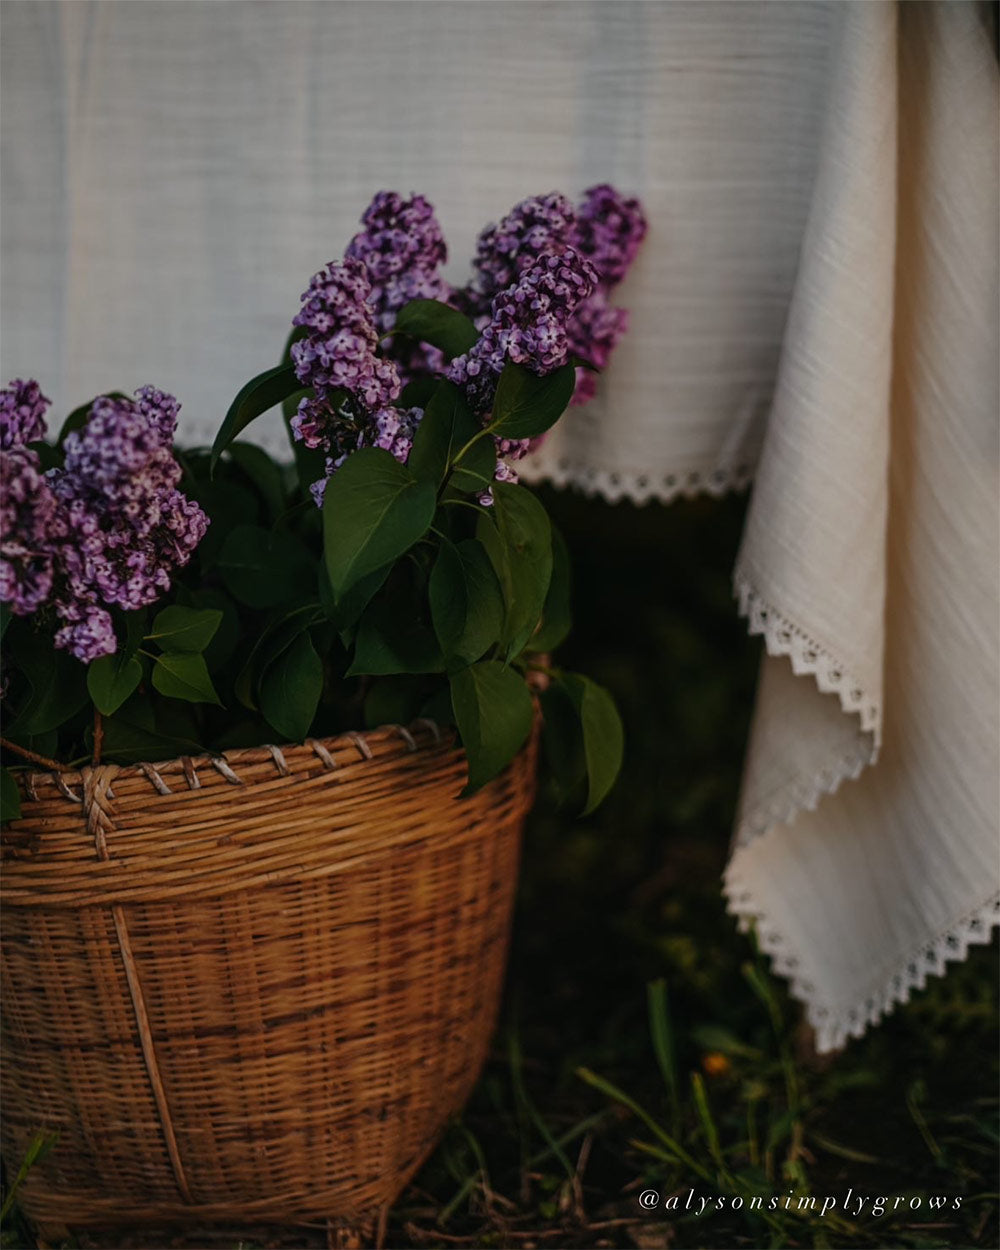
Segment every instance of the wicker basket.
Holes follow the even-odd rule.
[[[27,1215],[45,1225],[88,1227],[184,1222],[289,1223],[326,1216],[363,1226],[392,1203],[466,1098],[486,1056],[502,985],[522,823],[533,796],[535,739],[504,774],[468,800],[458,799],[466,771],[464,754],[427,723],[283,748],[264,748],[135,767],[100,766],[69,775],[35,774],[26,780],[23,817],[3,832],[3,1152],[14,1169],[37,1131],[58,1131],[58,1146],[30,1175],[20,1194]]]

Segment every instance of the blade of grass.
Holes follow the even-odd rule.
[[[675,1130],[679,1102],[674,1045],[665,980],[659,979],[647,984],[647,997],[649,1024],[655,1056],[669,1094],[673,1123]]]
[[[673,1153],[674,1161],[683,1163],[703,1179],[711,1183],[716,1179],[709,1170],[700,1164],[637,1103],[621,1090],[587,1068],[581,1067],[576,1070],[579,1077],[587,1083],[629,1110],[640,1119],[653,1134]]]
[[[809,1134],[809,1140],[826,1152],[851,1161],[868,1164],[877,1164],[882,1161],[877,1157],[843,1145],[811,1130]]]
[[[575,1169],[560,1145],[553,1136],[543,1118],[530,1098],[524,1085],[522,1071],[522,1056],[516,1027],[512,1026],[508,1034],[508,1052],[513,1086],[516,1100],[548,1146],[550,1152],[555,1155],[570,1181],[575,1178]]]
[[[906,1095],[906,1104],[912,1119],[934,1159],[940,1164],[943,1159],[943,1153],[930,1130],[928,1123],[921,1110],[919,1104],[926,1097],[926,1086],[922,1080],[916,1080],[908,1089]]]
[[[709,1151],[719,1170],[720,1175],[728,1184],[735,1185],[735,1181],[730,1173],[722,1150],[717,1128],[713,1119],[701,1075],[697,1073],[691,1073],[691,1083],[696,1109],[705,1134]]]

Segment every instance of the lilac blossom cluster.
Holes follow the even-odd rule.
[[[487,305],[499,289],[547,254],[573,250],[590,261],[598,277],[592,294],[578,304],[566,327],[571,353],[598,370],[604,368],[628,325],[628,311],[611,306],[609,294],[629,269],[648,227],[638,200],[624,197],[607,183],[587,189],[578,210],[564,197],[555,193],[521,201],[498,225],[490,225],[479,237],[474,265],[477,275],[465,293],[465,306],[482,329]],[[573,403],[584,403],[595,394],[594,372],[579,368]]]
[[[610,304],[610,291],[630,266],[647,227],[639,204],[604,184],[588,189],[579,208],[557,192],[521,201],[500,223],[481,232],[473,262],[475,277],[465,290],[452,290],[439,273],[448,253],[432,206],[419,194],[407,199],[392,191],[378,192],[362,218],[363,229],[350,241],[343,264],[332,263],[312,279],[294,323],[309,332],[291,348],[297,377],[315,393],[302,401],[292,424],[296,439],[325,453],[326,478],[312,486],[314,497],[321,503],[326,482],[351,452],[362,446],[382,446],[405,464],[422,412],[414,408],[402,413],[392,407],[404,381],[423,374],[442,375],[461,385],[476,414],[487,419],[500,373],[507,360],[523,365],[542,376],[576,357],[600,370],[627,327],[627,312]],[[441,353],[424,343],[406,348],[391,342],[380,355],[378,339],[392,329],[400,308],[418,298],[449,302],[471,316],[482,336],[470,351],[446,365]],[[497,440],[499,480],[516,480],[516,472],[503,461],[520,459],[535,443],[527,440]],[[579,367],[573,403],[581,403],[594,393],[594,373]]]
[[[171,571],[186,564],[208,528],[208,520],[201,508],[178,489],[181,471],[171,451],[179,405],[174,398],[152,387],[143,387],[133,399],[106,397],[95,400],[85,426],[66,435],[63,466],[42,474],[38,454],[23,444],[26,430],[32,440],[45,434],[43,411],[36,407],[30,420],[4,423],[4,438],[14,430],[0,455],[2,487],[0,506],[0,596],[16,615],[26,615],[50,604],[59,623],[54,643],[86,663],[117,650],[109,607],[135,609],[154,603],[170,586]],[[28,384],[16,383],[0,394],[0,406],[6,414]]]
[[[7,444],[0,452],[0,600],[9,605],[15,615],[28,615],[37,610],[50,596],[54,581],[54,551],[66,534],[65,520],[40,465],[38,454],[26,446]]]
[[[600,184],[587,190],[577,211],[576,224],[571,236],[571,243],[591,261],[598,273],[602,287],[608,290],[622,280],[633,262],[647,229],[647,223],[637,198],[625,197],[608,184]]]
[[[291,353],[297,377],[303,385],[313,388],[317,399],[330,401],[334,391],[344,390],[367,408],[374,410],[388,405],[398,396],[400,388],[398,373],[392,363],[377,355],[378,339],[371,300],[372,290],[365,266],[360,260],[349,259],[339,263],[333,261],[311,278],[308,290],[302,294],[302,309],[293,319],[293,325],[306,331],[306,335],[292,345]]]
[[[473,411],[485,418],[492,405],[500,373],[508,359],[542,376],[567,363],[572,348],[568,328],[576,308],[588,299],[596,288],[597,276],[592,264],[572,249],[568,248],[544,253],[513,282],[492,299],[489,319],[475,345],[465,354],[453,360],[445,373],[447,378],[462,387]],[[520,440],[498,447],[499,454],[519,458],[527,451],[527,441]]]
[[[547,252],[558,250],[569,243],[575,222],[575,211],[570,201],[558,192],[524,200],[515,206],[500,223],[487,226],[480,234],[473,263],[476,276],[468,289],[468,295],[474,313],[484,314],[497,294],[517,281],[521,273]]]
[[[393,191],[382,191],[376,194],[361,220],[364,229],[355,235],[345,251],[345,258],[364,263],[371,286],[370,302],[374,311],[376,327],[383,333],[392,329],[397,312],[407,303],[415,299],[447,300],[451,291],[438,269],[447,260],[447,248],[433,208],[421,195],[414,195],[408,200]]]
[[[14,379],[0,394],[0,450],[5,450],[43,439],[46,431],[44,416],[50,402],[42,393],[37,381]]]
[[[370,298],[377,330],[383,335],[392,330],[399,310],[413,299],[429,299],[448,302],[454,293],[440,271],[447,258],[447,247],[432,205],[424,197],[414,194],[407,200],[394,191],[379,191],[361,218],[363,229],[354,236],[345,252],[345,258],[361,261],[365,266],[372,289]],[[386,353],[396,364],[402,380],[407,382],[417,377],[440,374],[445,362],[442,353],[431,345],[394,340],[386,345]]]
[[[291,424],[294,436],[308,447],[325,452],[325,477],[310,487],[317,504],[322,504],[326,482],[351,452],[367,445],[389,450],[399,461],[406,461],[422,411],[416,408],[403,413],[391,406],[402,388],[396,364],[377,354],[378,340],[371,289],[365,263],[355,257],[340,263],[332,262],[312,279],[302,298],[304,306],[292,323],[305,328],[308,334],[292,346],[292,358],[299,381],[313,389],[313,395],[302,399]]]

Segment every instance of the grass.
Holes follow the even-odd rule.
[[[760,651],[736,617],[728,583],[742,525],[743,501],[737,497],[634,509],[547,491],[546,499],[575,552],[577,628],[564,660],[610,686],[622,707],[628,738],[626,769],[606,807],[585,820],[569,819],[542,795],[527,832],[506,999],[490,1061],[467,1108],[390,1215],[386,1244],[392,1247],[968,1247],[1000,1245],[997,1211],[997,944],[979,949],[865,1037],[834,1057],[816,1058],[799,1009],[725,911],[720,892]],[[79,1237],[76,1245],[324,1246],[322,1230],[293,1229],[122,1236],[115,1242]],[[36,1244],[14,1217],[5,1245]],[[643,1211],[638,1196],[649,1189],[660,1195],[658,1209]],[[856,1197],[848,1214],[840,1202],[850,1188]],[[705,1214],[696,1214],[701,1196],[714,1200]],[[946,1198],[944,1208],[929,1208],[930,1196]],[[839,1204],[819,1215],[828,1196]],[[872,1199],[888,1199],[876,1216]]]

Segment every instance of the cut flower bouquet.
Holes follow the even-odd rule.
[[[36,382],[14,381],[0,396],[0,595],[4,636],[2,689],[6,762],[60,768],[100,759],[126,763],[331,735],[346,729],[427,719],[456,726],[468,759],[468,790],[475,790],[502,770],[526,742],[533,722],[531,673],[543,674],[544,745],[558,788],[591,810],[611,788],[620,765],[623,733],[611,697],[587,677],[562,671],[548,660],[571,627],[568,556],[541,503],[518,479],[516,466],[570,405],[588,400],[628,317],[610,301],[646,230],[639,203],[599,185],[576,206],[558,193],[525,200],[479,237],[470,283],[453,289],[442,275],[447,250],[433,210],[423,197],[378,193],[344,255],[312,277],[280,364],[248,382],[233,402],[211,450],[174,449],[178,403],[154,387],[102,396],[69,415],[55,441],[46,441],[46,401]],[[253,421],[280,404],[295,463],[283,466],[240,435]],[[3,771],[4,819],[18,815],[18,785]]]

